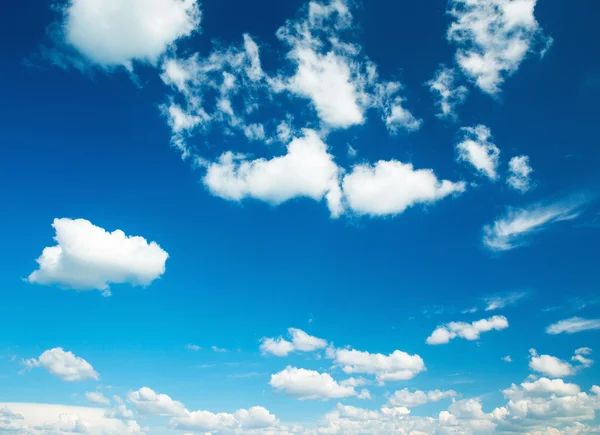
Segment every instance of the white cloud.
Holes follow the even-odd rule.
[[[316,371],[288,366],[282,371],[272,375],[269,384],[278,391],[283,391],[288,395],[296,397],[301,400],[310,399],[317,399],[326,400],[340,398],[350,397],[359,395],[353,386],[346,385],[342,385],[334,380],[328,373],[320,373]]]
[[[507,184],[514,189],[524,193],[531,189],[531,183],[530,176],[533,171],[529,163],[529,157],[524,155],[522,156],[514,156],[509,162],[509,175],[507,179]]]
[[[319,201],[326,197],[332,216],[338,216],[340,212],[338,174],[338,168],[327,150],[327,146],[313,130],[305,130],[303,137],[294,139],[289,143],[287,154],[267,160],[263,159],[247,160],[244,156],[236,155],[230,152],[223,154],[218,161],[209,165],[203,182],[211,193],[222,198],[237,201],[250,197],[276,205],[297,197],[307,197]]]
[[[457,337],[471,341],[480,339],[480,334],[486,332],[494,330],[499,331],[509,327],[506,317],[502,316],[494,316],[487,319],[482,319],[471,323],[459,322],[451,322],[435,329],[433,333],[426,340],[427,344],[434,345],[445,344]]]
[[[225,353],[229,352],[229,350],[225,348],[220,348],[216,346],[212,345],[214,346],[211,346],[211,350],[214,352],[219,353]]]
[[[91,435],[144,435],[142,428],[133,420],[123,421],[116,418],[106,417],[104,408],[80,407],[71,406],[29,403],[0,403],[0,432],[39,435],[66,435],[76,433],[83,433]],[[9,409],[13,415],[3,420],[2,409]]]
[[[289,328],[288,333],[291,341],[287,341],[281,337],[275,338],[269,338],[265,337],[260,340],[261,342],[260,349],[263,354],[271,354],[277,356],[286,356],[293,351],[306,352],[312,352],[327,347],[327,341],[323,339],[312,336],[301,330],[296,328]]]
[[[474,127],[465,127],[461,129],[463,135],[461,140],[456,147],[458,155],[457,160],[466,162],[470,164],[479,172],[492,180],[498,179],[497,170],[499,162],[500,151],[496,145],[491,142],[491,133],[488,127],[482,125],[478,125]]]
[[[505,216],[498,218],[493,224],[484,226],[483,244],[492,251],[507,251],[526,244],[528,236],[545,229],[550,225],[559,222],[572,220],[578,217],[582,212],[581,208],[587,202],[585,197],[581,196],[546,204],[536,204],[527,208],[515,209],[509,209]]]
[[[170,398],[167,394],[160,394],[147,387],[143,387],[136,391],[131,391],[127,393],[127,399],[141,415],[159,416],[186,417],[189,413],[183,404]]]
[[[427,391],[415,390],[411,392],[408,388],[396,391],[389,399],[389,403],[394,406],[407,407],[407,408],[419,406],[432,402],[437,402],[444,399],[457,397],[457,393],[455,391],[451,390],[446,391],[436,390]]]
[[[430,89],[438,98],[436,105],[438,109],[437,117],[444,119],[457,119],[455,111],[456,106],[463,103],[466,98],[468,91],[465,86],[458,86],[455,84],[456,78],[456,70],[445,67],[443,64],[436,72],[433,79],[427,83]]]
[[[201,350],[201,347],[197,345],[193,344],[187,344],[185,347],[186,349],[197,352],[197,351]]]
[[[61,348],[53,348],[44,352],[36,359],[23,360],[27,370],[36,367],[42,367],[52,374],[64,381],[72,382],[88,380],[99,380],[99,374],[93,369],[92,365],[82,358],[76,356],[70,351],[65,351]]]
[[[161,55],[174,43],[179,39],[190,35],[200,26],[200,10],[196,0],[104,0],[100,2],[93,0],[70,0],[64,11],[63,29],[65,42],[71,45],[92,62],[107,68],[121,66],[131,70],[135,61],[155,64]]]
[[[592,349],[587,347],[583,347],[585,348],[580,348],[575,351],[575,355],[570,359],[573,361],[579,362],[582,366],[587,368],[593,365],[594,361],[594,360],[591,359],[586,357],[586,355],[590,355],[592,353]]]
[[[564,333],[571,334],[584,331],[591,330],[596,330],[600,329],[600,319],[586,319],[578,317],[574,317],[562,320],[547,327],[546,332],[554,335]]]
[[[57,245],[45,248],[38,259],[39,269],[31,273],[28,278],[28,282],[49,285],[54,284],[67,288],[79,290],[99,289],[109,294],[109,283],[125,283],[146,286],[163,274],[168,254],[155,242],[148,243],[142,236],[126,236],[120,229],[110,233],[86,220],[62,218],[54,220],[52,225],[56,232],[55,238]]]
[[[502,360],[509,363],[512,362],[512,359],[510,355],[508,355],[503,357],[502,356]]]
[[[216,433],[241,433],[237,430],[264,430],[276,428],[279,424],[277,418],[266,409],[260,406],[256,406],[248,409],[240,409],[232,414],[226,413],[214,413],[207,411],[194,411],[183,417],[178,417],[171,420],[170,425],[174,429],[179,430],[198,431]]]
[[[103,393],[99,392],[86,392],[85,395],[86,398],[89,402],[100,405],[109,405],[110,403],[110,399],[106,397]]]
[[[523,382],[520,389],[514,385],[510,388],[503,391],[504,395],[514,400],[521,399],[525,397],[546,396],[556,395],[557,396],[575,396],[580,393],[580,387],[576,384],[570,383],[566,383],[561,379],[550,379],[544,377],[532,382]]]
[[[386,161],[381,160],[374,165],[363,164],[354,166],[351,172],[344,176],[342,184],[344,197],[350,209],[360,215],[381,216],[401,214],[407,208],[420,203],[431,204],[449,195],[462,193],[465,189],[465,183],[438,179],[431,169],[414,169],[412,164],[394,160]]]
[[[457,45],[456,60],[464,73],[470,79],[483,91],[492,95],[498,93],[506,77],[516,72],[519,66],[529,53],[539,51],[542,55],[551,43],[551,38],[545,37],[534,15],[534,10],[537,0],[449,0],[450,12],[454,19],[449,28],[447,36],[449,40]]]
[[[335,360],[336,364],[341,367],[345,374],[354,374],[361,373],[375,375],[377,381],[381,384],[387,382],[405,380],[411,379],[426,369],[423,359],[417,354],[411,355],[403,351],[397,350],[388,355],[377,353],[372,353],[350,349],[329,349],[328,357]]]
[[[530,349],[530,360],[529,367],[535,371],[554,378],[557,378],[574,375],[576,372],[575,368],[567,362],[553,356],[547,355],[538,355],[534,349]]]
[[[516,304],[519,301],[527,296],[529,294],[526,292],[510,292],[510,293],[494,295],[490,296],[484,298],[486,305],[485,311],[491,311],[504,308],[508,306]]]

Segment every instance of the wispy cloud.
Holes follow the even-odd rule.
[[[600,319],[586,319],[578,317],[573,317],[571,318],[562,320],[551,325],[546,328],[546,332],[549,334],[555,335],[563,333],[571,334],[588,330],[596,330],[600,329]]]
[[[483,244],[492,251],[507,251],[525,245],[529,236],[545,229],[552,224],[575,219],[581,215],[584,206],[591,199],[586,195],[581,194],[564,200],[544,204],[540,203],[524,208],[509,208],[507,213],[502,217],[498,218],[494,223],[484,226]]]
[[[501,294],[492,295],[484,298],[486,304],[485,311],[491,311],[503,308],[515,304],[529,294],[525,291],[520,292],[513,292]]]

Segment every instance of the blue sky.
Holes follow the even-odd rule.
[[[23,0],[2,14],[2,28],[14,38],[2,50],[3,153],[0,163],[4,249],[0,252],[0,283],[4,308],[0,322],[0,432],[31,434],[186,434],[388,434],[587,433],[599,430],[600,382],[595,356],[600,330],[597,263],[599,238],[597,104],[600,88],[600,59],[596,53],[598,4],[585,0],[573,5],[553,0],[312,1],[76,0],[55,3]]]

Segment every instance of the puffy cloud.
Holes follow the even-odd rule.
[[[433,79],[427,83],[430,89],[437,97],[436,105],[438,109],[437,117],[444,119],[457,119],[455,111],[456,106],[464,102],[466,98],[468,91],[465,86],[458,86],[455,84],[456,78],[456,71],[442,65],[436,72]]]
[[[507,318],[503,316],[494,316],[487,319],[482,319],[471,323],[461,322],[452,322],[438,327],[434,331],[426,340],[427,344],[434,345],[445,344],[457,337],[471,341],[480,339],[480,334],[486,332],[494,330],[499,331],[509,327]]]
[[[537,395],[543,395],[550,396],[548,395],[567,396],[574,396],[580,393],[580,387],[576,384],[566,383],[561,379],[555,379],[541,378],[533,382],[525,382],[520,385],[525,394],[534,396]]]
[[[492,180],[498,179],[497,170],[499,162],[500,151],[496,145],[491,142],[491,133],[488,127],[482,125],[478,125],[474,127],[465,127],[461,129],[463,137],[456,147],[458,155],[457,160],[469,163],[479,172]]]
[[[490,296],[484,298],[486,305],[485,311],[491,311],[504,308],[508,306],[516,304],[519,301],[527,296],[529,292],[510,292],[510,293],[494,295]]]
[[[276,417],[263,407],[257,406],[246,409],[241,409],[232,414],[224,413],[214,413],[207,411],[196,411],[190,412],[188,416],[173,418],[170,423],[170,426],[177,430],[199,431],[215,433],[240,433],[238,430],[244,431],[249,430],[265,430],[277,427],[279,423]]]
[[[579,363],[584,367],[590,367],[595,362],[591,359],[586,357],[586,355],[590,355],[592,353],[592,349],[591,349],[587,347],[583,347],[585,348],[580,348],[575,351],[575,355],[570,360],[575,361]]]
[[[360,215],[381,216],[401,214],[407,208],[420,203],[431,204],[447,196],[464,192],[466,183],[438,179],[431,169],[414,169],[412,164],[394,160],[386,161],[382,160],[373,165],[363,164],[354,166],[351,172],[344,176],[342,184],[344,197],[350,209]]]
[[[571,334],[584,331],[591,330],[596,330],[600,329],[600,319],[586,319],[578,317],[573,317],[571,318],[562,320],[551,325],[546,328],[546,333],[554,335],[564,333]]]
[[[349,397],[360,395],[351,385],[342,385],[334,380],[328,373],[320,373],[316,371],[288,366],[282,371],[272,375],[269,384],[277,390],[282,391],[291,396],[297,397],[301,400],[308,399],[320,399],[324,400]],[[363,397],[366,397],[366,393]]]
[[[273,204],[280,204],[296,197],[307,197],[319,201],[326,198],[332,216],[338,216],[341,211],[340,196],[338,180],[339,172],[332,155],[328,153],[327,146],[313,130],[305,130],[303,137],[293,139],[288,146],[286,155],[268,159],[247,160],[244,156],[236,155],[230,152],[223,154],[218,161],[209,165],[203,182],[212,194],[223,198],[236,201],[249,197]]]
[[[64,435],[76,433],[83,433],[91,435],[144,435],[142,428],[133,420],[123,421],[119,419],[106,416],[104,409],[99,408],[27,403],[0,403],[0,432],[39,435]],[[2,409],[8,409],[12,413],[3,420]]]
[[[285,356],[294,351],[307,352],[311,352],[316,350],[323,349],[327,346],[327,341],[310,335],[300,329],[294,328],[289,328],[288,331],[291,341],[287,341],[281,337],[275,338],[262,338],[261,341],[260,350],[265,354],[271,354],[277,356]]]
[[[143,387],[138,390],[127,393],[127,399],[135,408],[139,413],[144,415],[159,416],[184,417],[189,416],[189,413],[183,404],[170,398],[167,394],[160,394],[147,387]]]
[[[533,370],[551,377],[557,378],[574,375],[576,372],[575,368],[567,362],[553,356],[547,355],[538,355],[534,349],[530,349],[530,360],[529,367]]]
[[[103,393],[99,392],[86,392],[85,395],[86,398],[89,402],[100,405],[109,405],[110,403],[110,399],[106,397]]]
[[[24,360],[23,363],[27,369],[38,367],[42,367],[52,374],[64,381],[72,382],[88,380],[99,380],[99,374],[93,369],[92,365],[82,358],[75,356],[71,351],[65,351],[61,348],[53,348],[44,352],[36,359],[32,359]]]
[[[472,80],[482,91],[492,95],[498,93],[506,77],[516,72],[522,62],[529,53],[538,51],[543,55],[552,42],[551,38],[545,37],[534,15],[534,10],[537,0],[449,0],[450,13],[454,19],[448,30],[447,38],[458,46],[456,54],[456,61],[466,76]]]
[[[62,24],[64,41],[73,47],[93,63],[108,68],[121,65],[131,71],[135,61],[155,64],[161,55],[174,43],[179,39],[190,35],[200,26],[200,10],[196,0],[105,0],[101,2],[94,0],[70,0],[64,10],[64,20]]]
[[[514,189],[524,193],[531,189],[531,183],[530,176],[533,171],[529,163],[529,156],[514,156],[509,162],[509,175],[507,179],[507,184]]]
[[[502,360],[509,363],[512,362],[512,359],[510,355],[508,355],[503,357],[502,356]]]
[[[411,355],[403,351],[397,350],[388,355],[377,353],[372,353],[350,349],[330,349],[328,353],[328,357],[334,359],[335,363],[347,374],[354,374],[361,373],[375,375],[377,381],[382,384],[386,382],[411,379],[426,369],[423,359],[417,354]]]
[[[28,278],[28,282],[49,285],[55,284],[67,288],[79,290],[99,289],[110,295],[109,283],[125,283],[146,286],[163,274],[168,254],[155,242],[148,243],[142,236],[126,236],[122,230],[108,232],[86,220],[62,218],[54,220],[52,225],[56,232],[55,238],[57,245],[45,248],[38,259],[39,269],[31,273]]]
[[[524,245],[527,241],[527,236],[543,230],[552,224],[577,218],[582,212],[582,206],[588,201],[584,195],[546,204],[536,204],[526,208],[516,209],[510,208],[504,216],[499,218],[492,224],[484,226],[483,244],[492,251],[507,251]]]
[[[443,399],[456,397],[457,395],[456,391],[450,390],[446,391],[436,390],[427,391],[415,390],[411,392],[408,388],[396,391],[389,399],[389,403],[394,406],[407,407],[407,408],[419,406],[432,402],[437,402]]]

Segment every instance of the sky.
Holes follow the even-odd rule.
[[[199,434],[509,434],[570,435],[600,432],[600,371],[595,361],[600,341],[600,299],[597,274],[600,219],[597,123],[600,111],[599,3],[594,1],[524,0],[369,0],[258,1],[222,0],[23,0],[5,5],[0,27],[5,33],[0,73],[1,123],[0,190],[4,249],[0,250],[0,433],[44,435]]]

